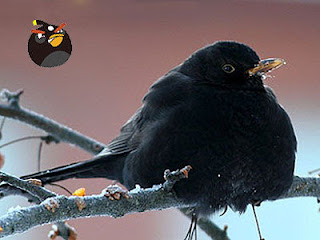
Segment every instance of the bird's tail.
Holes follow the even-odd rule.
[[[28,179],[32,178],[41,180],[42,184],[46,184],[71,178],[105,178],[117,180],[122,183],[122,172],[125,156],[117,155],[99,155],[92,159],[86,161],[74,163],[68,165],[62,166],[47,170],[24,176],[20,177],[23,179]]]

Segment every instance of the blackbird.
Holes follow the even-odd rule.
[[[219,41],[196,51],[185,61],[170,71],[154,83],[143,99],[143,104],[122,128],[119,135],[109,143],[105,150],[91,160],[83,161],[26,176],[22,178],[38,178],[45,184],[71,178],[106,178],[116,180],[131,190],[137,183],[144,188],[163,182],[163,174],[166,169],[178,169],[190,164],[192,169],[187,180],[182,180],[176,183],[174,190],[179,198],[187,203],[197,204],[196,213],[207,215],[228,206],[236,211],[243,212],[249,203],[275,199],[288,190],[292,182],[296,149],[296,139],[290,119],[285,111],[278,102],[272,90],[263,83],[266,73],[282,65],[284,61],[278,58],[260,60],[256,52],[244,44],[231,41]]]

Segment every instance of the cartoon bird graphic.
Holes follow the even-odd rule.
[[[28,50],[31,60],[41,67],[52,67],[59,66],[65,63],[69,58],[71,54],[72,50],[72,46],[70,38],[66,31],[62,28],[67,24],[63,23],[58,26],[47,23],[41,20],[33,20],[33,26],[40,25],[42,26],[35,30],[31,30],[32,34],[29,39],[28,44]]]

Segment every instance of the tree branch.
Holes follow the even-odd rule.
[[[292,184],[290,188],[287,193],[284,194],[277,199],[284,199],[298,197],[314,197],[319,198],[320,196],[320,178],[313,178],[307,177],[303,178],[303,177],[294,176],[294,179]]]
[[[141,212],[153,210],[160,210],[169,208],[192,208],[197,206],[195,205],[186,204],[176,197],[175,193],[163,187],[163,185],[157,185],[152,188],[142,189],[137,187],[129,192],[129,198],[123,198],[118,201],[112,201],[103,194],[84,197],[78,197],[74,196],[70,197],[62,196],[50,197],[38,205],[25,208],[21,208],[11,211],[7,215],[0,217],[0,226],[3,230],[0,234],[0,238],[29,230],[31,228],[44,224],[56,222],[61,222],[70,219],[98,216],[110,216],[116,218],[124,216],[131,213]],[[320,197],[320,179],[316,178],[303,178],[295,177],[292,186],[288,192],[278,199],[297,197]],[[204,218],[199,221],[203,230],[214,240],[229,240],[225,231],[221,230],[209,220]],[[16,181],[23,182],[18,184],[23,190],[30,189],[29,183],[5,174],[7,181],[12,183]],[[41,191],[31,191],[36,195],[38,194],[43,195]],[[183,212],[189,217],[189,213],[184,209]],[[35,186],[37,189],[42,187]]]
[[[34,202],[38,204],[48,198],[57,196],[58,195],[42,187],[41,186],[41,182],[35,179],[22,180],[11,175],[0,172],[0,187],[3,187],[2,181],[6,185],[8,185],[7,189],[11,189],[11,191],[7,191],[6,195],[0,196],[3,197],[18,194],[27,198],[30,202]],[[55,230],[50,231],[49,235],[60,236],[66,240],[72,240],[69,235],[72,235],[76,237],[76,230],[64,222],[57,222],[53,227]]]
[[[21,92],[16,93],[12,93],[7,90],[3,90],[1,93],[2,98],[8,102],[8,105],[0,104],[0,115],[20,121],[27,124],[31,126],[42,130],[59,140],[76,146],[92,154],[96,154],[100,152],[105,146],[105,145],[76,131],[59,123],[40,114],[24,108],[19,105],[19,99],[14,98],[17,94],[21,95]]]
[[[23,232],[33,227],[48,223],[59,222],[71,219],[96,216],[110,216],[116,218],[121,217],[134,212],[143,212],[149,210],[160,210],[175,207],[175,208],[194,207],[184,203],[176,197],[175,193],[164,188],[160,184],[152,188],[144,189],[138,187],[132,190],[128,193],[129,197],[120,199],[119,201],[112,201],[102,193],[103,194],[83,197],[79,197],[73,196],[69,197],[63,196],[50,197],[45,200],[41,204],[25,208],[21,208],[11,211],[7,215],[0,217],[0,226],[3,230],[0,234],[0,238],[14,234]],[[6,176],[6,181],[10,182],[21,181],[17,184],[24,190],[30,189],[30,183],[5,174],[2,174]],[[39,195],[43,195],[42,190],[37,192]],[[41,187],[33,185],[37,188],[42,189]],[[36,191],[31,190],[34,195]]]
[[[23,180],[19,178],[17,178],[11,175],[1,172],[0,173],[0,183],[4,182],[27,193],[27,194],[31,195],[32,199],[34,199],[35,198],[37,202],[41,202],[47,198],[57,196],[56,194],[42,187],[36,185],[29,180]],[[3,185],[1,184],[0,184],[1,187]],[[10,195],[9,193],[7,196]]]

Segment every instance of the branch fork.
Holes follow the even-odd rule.
[[[19,101],[20,103],[20,97],[24,92],[23,88],[15,92],[10,92],[9,90],[5,89],[3,89],[0,93],[0,97],[3,101],[8,102],[8,104],[12,107],[16,108],[20,108]]]

